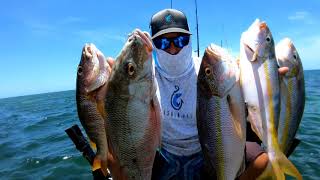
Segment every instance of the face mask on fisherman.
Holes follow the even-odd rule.
[[[193,63],[192,56],[192,47],[191,42],[190,40],[189,44],[183,47],[178,54],[172,55],[163,50],[155,48],[154,49],[154,54],[155,62],[157,67],[163,75],[164,74],[170,77],[179,77],[192,68]]]

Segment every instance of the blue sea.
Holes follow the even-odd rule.
[[[75,98],[75,91],[65,91],[59,92],[0,99],[0,179],[92,179],[90,164],[85,160],[64,131],[76,123],[83,130],[78,119],[77,114]],[[300,144],[289,158],[299,170],[304,178],[316,180],[320,179],[320,70],[314,70],[310,71],[305,71],[306,98],[306,104],[303,117],[297,136],[302,142]]]

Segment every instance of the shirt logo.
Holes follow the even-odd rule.
[[[171,98],[171,106],[176,110],[180,110],[182,106],[183,102],[182,98],[181,100],[182,93],[179,92],[180,89],[179,86],[175,85],[175,89],[177,89],[172,93]]]

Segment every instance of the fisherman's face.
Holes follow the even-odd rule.
[[[166,38],[169,40],[170,40],[169,47],[164,49],[163,50],[172,55],[178,54],[183,47],[176,47],[178,46],[174,44],[173,39],[174,39],[180,36],[188,37],[188,40],[186,44],[183,44],[184,46],[188,44],[189,42],[190,35],[176,32],[171,32],[173,33],[167,33],[162,35],[158,37],[157,38],[157,39],[161,39]],[[185,40],[184,42],[186,42]]]

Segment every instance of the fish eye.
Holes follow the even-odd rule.
[[[205,69],[205,74],[208,76],[212,74],[210,73],[212,73],[210,68],[208,67],[206,68]]]
[[[82,75],[83,73],[83,71],[82,66],[78,66],[78,70],[77,71],[78,75]]]
[[[267,36],[266,39],[267,42],[270,42],[271,40],[270,36]]]
[[[297,60],[297,56],[298,55],[294,54],[293,57],[296,61]]]
[[[127,73],[131,76],[134,74],[135,70],[134,65],[132,63],[128,63],[127,68]]]

